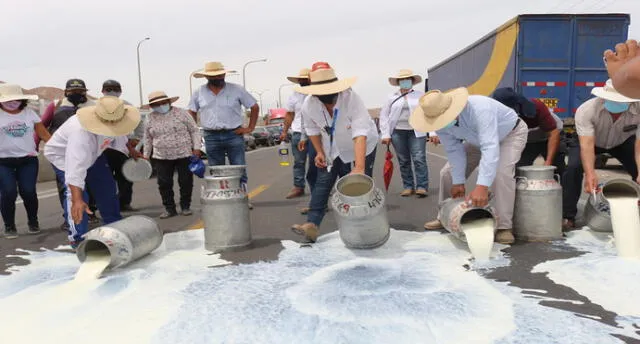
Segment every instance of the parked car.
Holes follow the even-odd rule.
[[[244,135],[245,149],[246,151],[251,150],[253,150],[257,148],[256,140],[255,139],[252,134],[246,134]]]
[[[265,127],[269,132],[275,144],[279,144],[280,142],[280,138],[282,131],[283,128],[279,125],[270,125],[272,126],[267,126]]]
[[[275,141],[274,141],[270,131],[265,127],[260,126],[262,127],[256,127],[254,131],[252,132],[252,136],[253,136],[257,145],[267,146],[271,146],[275,145]]]

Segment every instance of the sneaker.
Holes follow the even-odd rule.
[[[310,212],[310,207],[304,207],[300,209],[300,214],[304,215],[308,214],[309,210]]]
[[[304,188],[294,187],[289,193],[286,197],[286,199],[291,199],[300,197],[304,196],[305,192]]]
[[[159,217],[161,219],[165,219],[177,216],[178,214],[175,210],[173,211],[166,211],[162,213]]]
[[[60,226],[60,229],[63,231],[68,232],[70,230],[70,226],[67,221],[63,222]]]
[[[253,204],[249,202],[248,205],[249,210],[252,210],[253,208]]]
[[[293,232],[299,235],[303,235],[308,242],[315,243],[317,239],[318,235],[318,228],[315,224],[311,223],[305,223],[301,225],[294,224],[291,228]]]
[[[404,189],[400,194],[401,197],[408,197],[414,194],[414,190],[412,189]]]
[[[123,205],[120,207],[120,211],[123,212],[133,212],[137,210],[130,205]]]
[[[574,229],[575,229],[575,220],[571,219],[563,219],[562,226],[562,230],[563,232],[570,231]]]
[[[501,244],[505,244],[509,245],[514,243],[516,241],[515,240],[512,229],[498,229],[498,230],[495,237],[495,241]]]
[[[424,198],[428,196],[428,190],[419,188],[420,189],[417,189],[415,193],[418,198]]]
[[[436,219],[436,220],[431,221],[427,222],[424,224],[424,228],[427,230],[437,230],[444,229],[443,225],[442,225],[441,221]]]
[[[89,214],[88,217],[88,223],[92,225],[98,224],[100,223],[100,219],[94,214]]]
[[[41,231],[39,227],[39,224],[35,223],[37,224],[29,225],[28,228],[28,234],[32,234],[31,235],[35,234],[39,234]]]
[[[193,214],[191,210],[187,208],[186,209],[182,209],[181,214],[183,216],[191,216]]]
[[[4,235],[6,239],[13,239],[18,238],[18,234],[17,230],[15,226],[6,226],[4,231]]]
[[[71,240],[70,245],[73,250],[76,250],[78,247],[81,241],[72,241]]]

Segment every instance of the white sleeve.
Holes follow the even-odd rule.
[[[87,171],[95,162],[97,158],[96,154],[98,142],[96,136],[85,131],[82,131],[69,136],[68,142],[67,142],[64,167],[65,175],[65,181],[67,185],[72,185],[80,188],[84,190]]]
[[[390,119],[390,98],[382,108],[379,115],[379,123],[382,140],[383,139],[391,138]]]
[[[348,110],[352,117],[351,129],[352,133],[352,139],[360,136],[364,136],[366,137],[369,132],[371,125],[372,118],[367,109],[364,103],[360,97],[356,93],[352,91]]]
[[[317,136],[321,135],[321,127],[316,124],[312,119],[311,112],[312,105],[309,100],[311,99],[307,98],[303,104],[301,112],[304,114],[302,118],[304,122],[304,130],[307,136]]]

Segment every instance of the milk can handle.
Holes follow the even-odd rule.
[[[517,184],[521,182],[526,183],[528,182],[528,178],[521,176],[517,176],[515,177],[516,181]]]
[[[560,185],[561,183],[561,176],[558,174],[554,174],[554,178]]]

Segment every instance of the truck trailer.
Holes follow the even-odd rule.
[[[445,90],[463,86],[469,89],[470,94],[490,96],[496,88],[511,87],[524,94],[527,98],[537,98],[544,103],[565,122],[565,128],[573,126],[573,114],[582,103],[592,97],[590,92],[593,87],[604,85],[608,77],[603,60],[603,50],[614,48],[616,44],[627,40],[630,18],[629,14],[530,14],[517,16],[484,37],[438,64],[428,69],[428,77],[427,88]]]

